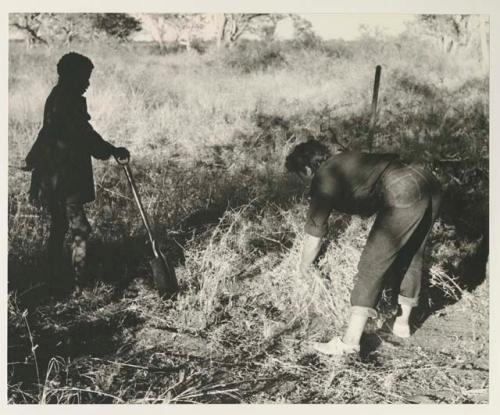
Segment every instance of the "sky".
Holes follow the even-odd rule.
[[[405,22],[411,21],[415,15],[399,14],[335,14],[317,13],[315,14],[301,14],[301,16],[310,21],[316,34],[325,39],[342,38],[345,40],[350,40],[354,39],[360,35],[359,26],[366,25],[373,28],[378,27],[387,35],[396,35],[402,32],[405,28]]]
[[[317,13],[313,14],[300,14],[300,16],[311,22],[314,32],[324,39],[336,39],[353,40],[360,36],[360,26],[365,25],[369,28],[378,28],[388,35],[396,35],[402,32],[405,28],[405,23],[412,21],[416,15],[402,14],[338,14]],[[280,38],[290,38],[293,34],[293,27],[291,21],[287,20],[279,23],[276,34]]]

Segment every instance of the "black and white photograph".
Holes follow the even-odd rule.
[[[94,10],[80,2],[78,11],[9,5],[3,16],[6,23],[6,128],[8,151],[2,163],[5,175],[5,266],[6,402],[9,406],[103,404],[422,404],[472,404],[467,408],[486,408],[494,399],[490,386],[490,78],[490,12],[463,10],[423,13],[322,10],[276,10],[220,8],[174,9],[166,2],[157,2],[153,11],[139,1],[129,9]]]

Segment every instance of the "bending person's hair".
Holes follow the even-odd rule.
[[[332,153],[328,147],[316,140],[312,140],[296,145],[286,158],[285,167],[289,172],[299,174],[307,174],[306,168],[309,167],[313,173],[318,169],[322,162],[331,157]]]

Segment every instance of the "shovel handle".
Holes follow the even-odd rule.
[[[157,259],[159,256],[159,252],[154,238],[151,229],[147,216],[144,209],[138,192],[135,183],[129,164],[129,158],[125,159],[120,159],[116,158],[117,162],[122,166],[126,174],[127,179],[131,187],[134,198],[137,205],[143,222],[149,237],[153,252],[154,255]]]

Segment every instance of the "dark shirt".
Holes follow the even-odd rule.
[[[374,214],[380,205],[380,195],[378,189],[379,179],[390,162],[398,158],[397,154],[373,154],[354,152],[344,152],[330,158],[321,164],[312,181],[310,194],[311,200],[304,232],[310,235],[320,237],[326,235],[328,219],[332,209],[345,213],[366,216]]]
[[[90,117],[87,111],[86,100],[83,96],[69,93],[61,85],[56,85],[49,95],[45,103],[43,125],[31,150],[26,158],[27,167],[33,170],[30,191],[30,196],[32,200],[46,203],[52,200],[62,200],[72,197],[83,203],[94,200],[95,194],[91,160],[91,156],[101,159],[107,159],[113,154],[115,147],[104,140],[92,127],[89,122]]]

